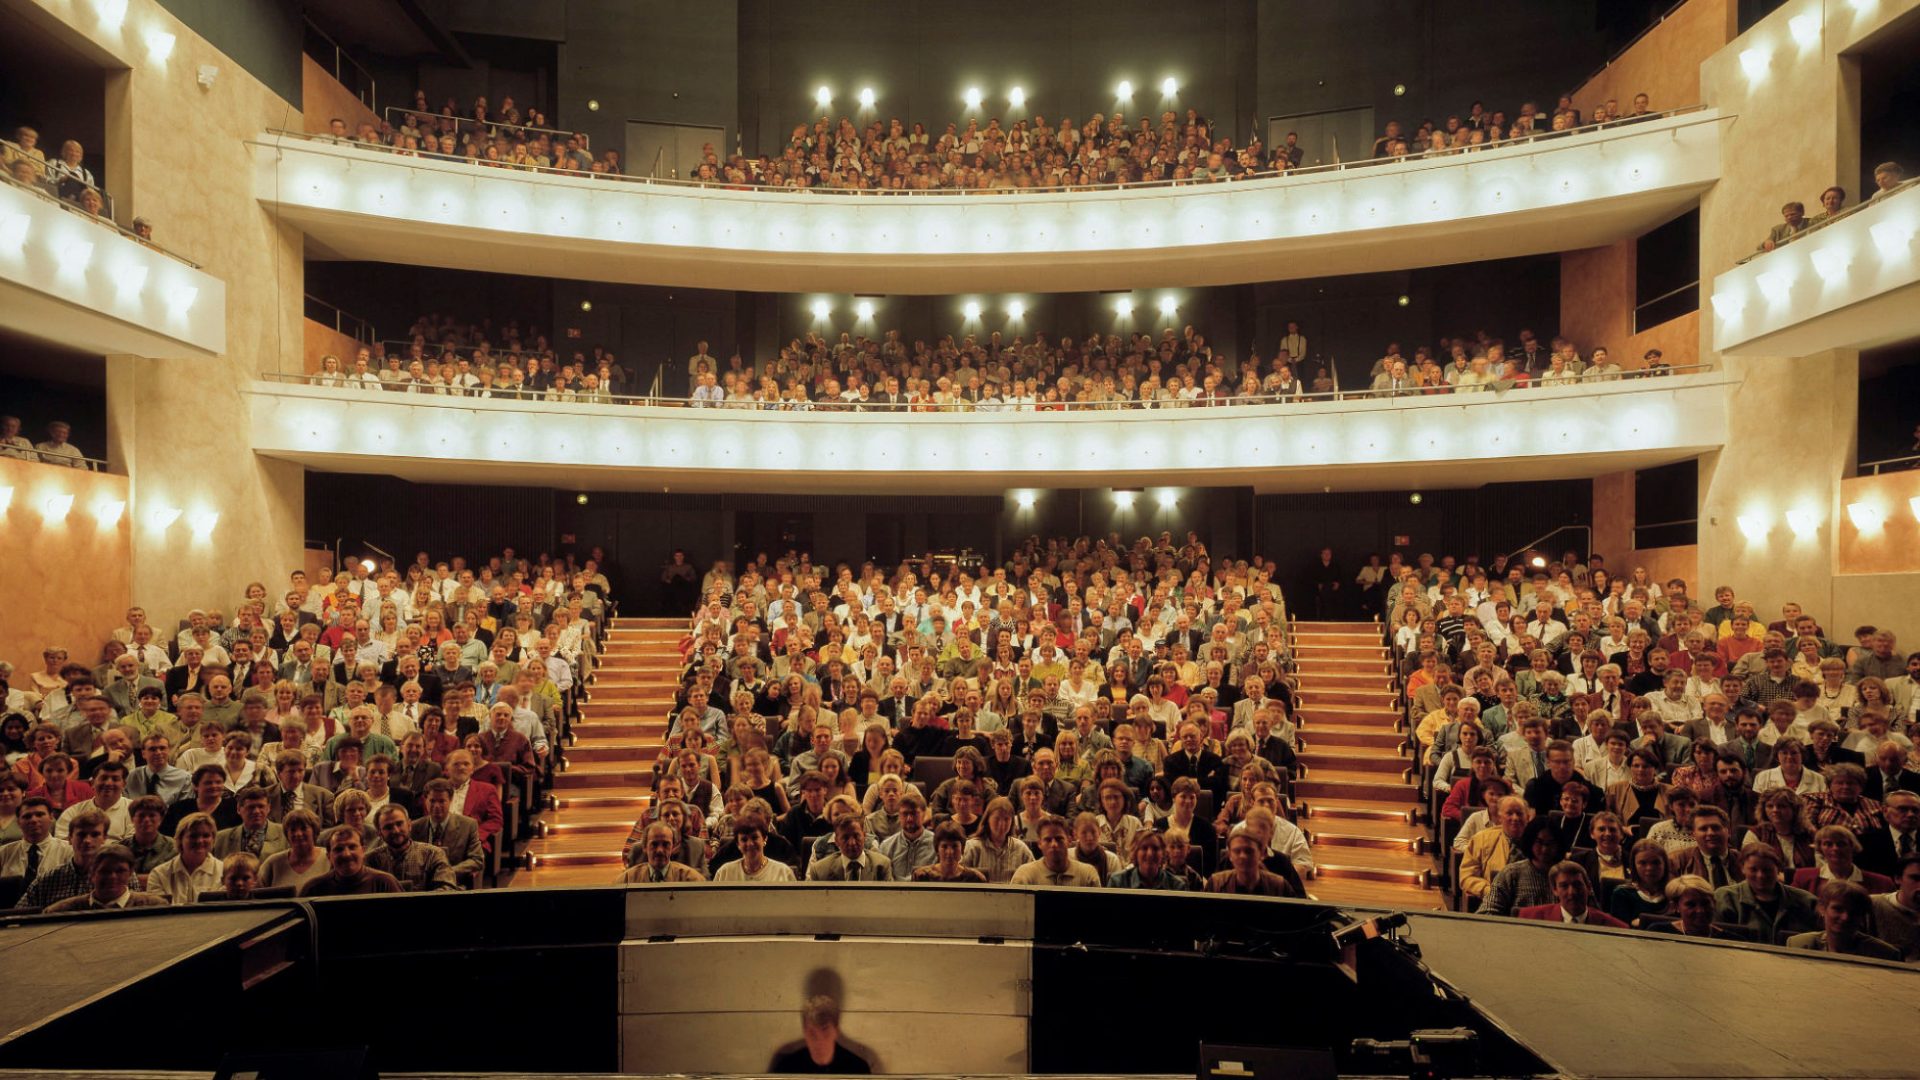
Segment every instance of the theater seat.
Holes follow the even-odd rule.
[[[921,756],[914,759],[911,769],[910,778],[917,784],[921,784],[924,790],[931,790],[955,775],[954,758],[948,757]]]
[[[9,909],[13,907],[24,893],[27,886],[24,876],[15,875],[0,878],[0,909]]]

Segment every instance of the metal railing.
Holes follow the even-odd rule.
[[[17,190],[28,192],[59,207],[63,210],[77,215],[102,227],[114,230],[129,239],[194,269],[202,269],[199,264],[148,239],[142,237],[131,229],[123,226],[106,213],[96,215],[87,212],[85,208],[68,199],[62,198],[42,183],[27,183],[15,178],[9,170],[0,170],[0,180]]]
[[[1091,402],[1066,401],[1008,405],[1004,402],[934,403],[816,400],[771,402],[737,399],[715,403],[659,394],[660,373],[656,372],[650,394],[630,395],[599,392],[485,388],[456,389],[448,385],[414,383],[410,378],[392,379],[393,372],[371,372],[372,380],[360,383],[348,375],[266,373],[260,377],[267,381],[352,389],[366,393],[407,393],[443,404],[465,399],[574,404],[706,408],[728,411],[903,413],[939,413],[981,415],[1034,412],[1165,411],[1390,399],[1431,400],[1436,397],[1461,398],[1464,405],[1480,399],[1503,400],[1512,394],[1605,382],[1641,382],[1712,370],[1707,364],[1637,370],[1590,379],[1575,378],[1550,384],[1516,382],[1508,386],[1458,389],[1446,386],[1397,391],[1372,389],[1292,394],[1227,394],[1208,403],[1122,400]]]
[[[1815,234],[1866,209],[1909,189],[1920,183],[1920,177],[1914,177],[1903,181],[1890,189],[1880,192],[1830,215],[1809,219],[1806,227],[1777,243],[1772,250],[1778,250]],[[1741,265],[1771,253],[1762,249],[1737,260],[1736,265]]]
[[[503,134],[512,137],[524,137],[529,133],[549,136],[553,142],[562,143],[569,138],[578,138],[582,150],[590,150],[590,138],[587,133],[540,127],[501,120],[480,121],[472,118],[444,112],[435,112],[397,106],[388,106],[383,111],[383,118],[396,133],[403,127],[402,123],[395,121],[395,117],[414,118],[428,122],[436,129],[440,129],[449,121],[453,122],[455,135],[462,131],[476,130],[490,137]]]
[[[345,311],[334,305],[310,294],[303,294],[305,317],[309,320],[332,326],[334,331],[351,337],[362,344],[373,348],[379,344],[378,334],[373,325],[366,319]]]
[[[27,449],[0,445],[0,459],[10,459],[42,464],[52,467],[70,468],[98,472],[111,472],[107,459],[43,453],[36,449]]]
[[[73,204],[84,212],[84,207],[80,205],[83,191],[91,190],[102,199],[103,207],[101,217],[113,220],[116,216],[114,199],[101,185],[78,174],[58,158],[49,158],[36,167],[41,179],[32,186],[14,177],[17,184],[39,187],[44,193]],[[33,160],[19,144],[10,140],[0,139],[0,155],[15,160]]]
[[[305,22],[305,33],[310,40],[304,42],[304,51],[317,61],[325,63],[331,58],[330,75],[342,85],[349,88],[370,111],[377,108],[377,85],[372,71],[354,58],[340,45],[308,18]],[[349,65],[358,76],[354,83],[364,82],[364,87],[348,83],[347,77]]]
[[[1556,149],[1559,140],[1588,135],[1602,136],[1596,142],[1629,133],[1621,130],[1644,122],[1706,111],[1702,104],[1555,131],[1548,131],[1473,147],[1391,157],[1379,157],[1285,170],[1255,170],[1233,177],[1139,181],[1119,183],[1085,183],[1048,187],[1005,186],[988,188],[877,189],[800,187],[720,180],[673,179],[504,162],[421,151],[396,150],[388,145],[282,129],[267,130],[274,137],[324,144],[339,144],[421,158],[501,169],[517,173],[548,174],[667,187],[863,197],[901,197],[1046,195],[1200,187],[1267,179],[1317,176],[1340,181],[1353,170],[1390,168],[1396,165],[1517,150],[1520,157]],[[1713,123],[1718,116],[1702,118],[1695,123]]]
[[[1906,455],[1859,463],[1857,471],[1863,475],[1878,475],[1884,472],[1920,469],[1920,453]]]

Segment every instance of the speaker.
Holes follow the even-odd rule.
[[[213,1080],[378,1080],[379,1074],[369,1060],[369,1047],[261,1051],[236,1051],[224,1054]]]

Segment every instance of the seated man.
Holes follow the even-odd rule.
[[[1519,918],[1541,921],[1556,921],[1573,925],[1603,926],[1626,929],[1626,924],[1610,915],[1590,906],[1591,889],[1584,868],[1577,862],[1563,861],[1554,865],[1550,873],[1551,887],[1556,902],[1522,907],[1516,912]]]
[[[359,828],[349,825],[336,826],[327,834],[326,847],[330,863],[329,873],[305,883],[298,892],[301,898],[399,893],[403,891],[399,881],[392,874],[365,866],[366,852]]]
[[[643,860],[626,869],[613,882],[617,884],[636,883],[680,883],[705,881],[705,876],[692,867],[672,859],[678,841],[674,829],[663,822],[656,821],[646,827],[641,846],[644,852]]]
[[[215,837],[213,856],[223,860],[234,853],[243,851],[260,860],[288,847],[282,826],[270,820],[271,797],[266,789],[251,785],[241,791],[236,798],[241,824],[219,831]]]
[[[486,857],[478,823],[473,819],[452,810],[454,787],[450,780],[437,776],[425,784],[424,803],[425,815],[412,822],[411,828],[414,841],[430,844],[444,851],[457,881],[464,875],[476,879],[484,870]]]
[[[132,853],[125,847],[115,843],[107,845],[94,855],[89,874],[90,891],[52,903],[44,910],[49,914],[134,907],[165,907],[168,903],[163,898],[130,888],[134,878]]]
[[[1833,880],[1823,886],[1818,895],[1822,929],[1794,934],[1785,943],[1787,947],[1898,962],[1902,959],[1900,950],[1883,940],[1866,932],[1872,925],[1873,905],[1868,891],[1851,881]]]
[[[455,876],[444,852],[432,844],[415,842],[412,837],[410,816],[404,806],[390,801],[378,811],[375,823],[382,839],[366,857],[366,864],[374,870],[390,874],[413,892],[458,888]]]
[[[840,1012],[838,1002],[830,996],[818,995],[807,998],[802,1007],[803,1046],[776,1054],[767,1070],[774,1074],[805,1073],[822,1073],[836,1075],[864,1075],[872,1072],[868,1062],[838,1043]]]
[[[891,863],[885,855],[868,848],[864,818],[856,813],[841,817],[833,828],[835,851],[814,860],[806,872],[806,881],[892,881]]]
[[[1036,885],[1100,887],[1100,876],[1094,868],[1071,858],[1072,836],[1066,819],[1049,813],[1040,822],[1036,841],[1040,857],[1016,869],[1009,883],[1016,885]]]
[[[1248,831],[1243,830],[1233,834],[1228,841],[1228,852],[1232,867],[1214,874],[1207,882],[1207,892],[1284,897],[1295,894],[1285,878],[1266,869],[1264,845]]]

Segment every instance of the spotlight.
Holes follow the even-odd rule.
[[[824,109],[831,105],[832,97],[832,93],[829,87],[822,85],[815,90],[814,98],[817,106]]]
[[[1423,493],[1415,491],[1409,494],[1408,499],[1409,503],[1416,506],[1422,504],[1424,500]]]
[[[590,312],[592,309],[592,302],[588,299],[582,299],[579,304],[579,310],[583,312]]]
[[[1162,81],[1161,86],[1161,91],[1164,97],[1172,97],[1176,95],[1178,90],[1178,81],[1173,77],[1169,76]]]
[[[1171,296],[1163,296],[1160,300],[1158,305],[1159,311],[1162,316],[1171,318],[1177,312],[1178,308],[1177,302],[1175,298]]]
[[[871,320],[874,314],[874,306],[871,301],[861,300],[856,306],[856,312],[859,319],[864,320]]]
[[[1025,307],[1023,302],[1018,300],[1009,301],[1006,307],[1007,316],[1012,320],[1018,320],[1023,318],[1025,313]]]
[[[1396,300],[1397,305],[1401,307],[1408,307],[1410,304],[1410,296],[1406,294],[1400,294]]]
[[[1536,554],[1529,559],[1529,564],[1535,569],[1544,569],[1547,565],[1547,561],[1544,556]]]
[[[983,97],[981,89],[977,86],[967,88],[964,95],[965,106],[970,110],[979,109],[982,103]]]
[[[1116,96],[1120,99],[1130,99],[1133,95],[1133,84],[1128,80],[1121,80],[1116,87]]]
[[[876,98],[875,91],[870,87],[864,87],[859,92],[858,98],[861,106],[869,109],[874,106]]]
[[[1848,506],[1848,515],[1855,527],[1862,533],[1876,531],[1883,522],[1883,513],[1878,505],[1866,502],[1856,502]]]
[[[970,321],[979,319],[981,312],[981,305],[975,301],[969,301],[963,305],[963,313],[965,318]]]
[[[70,511],[74,501],[74,497],[71,493],[49,496],[42,505],[43,516],[48,523],[54,523],[64,520]]]
[[[1036,499],[1035,494],[1029,491],[1019,493],[1016,497],[1016,502],[1019,508],[1023,510],[1030,510],[1034,507]]]
[[[589,504],[589,495],[584,492],[576,494],[576,503],[583,506]]]
[[[1023,88],[1016,86],[1009,91],[1008,98],[1009,104],[1012,108],[1017,109],[1024,107],[1026,100],[1026,95]]]
[[[829,315],[831,311],[831,305],[826,299],[819,299],[812,302],[811,309],[813,315],[816,320],[825,320]]]
[[[1118,314],[1123,317],[1131,316],[1133,312],[1134,306],[1133,300],[1129,297],[1121,297],[1116,302],[1115,307]]]

